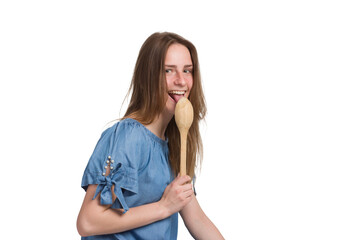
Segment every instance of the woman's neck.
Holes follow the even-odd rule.
[[[165,140],[165,132],[167,127],[173,116],[173,114],[170,114],[165,111],[164,111],[156,117],[153,122],[147,125],[144,125],[144,126],[157,136],[162,139]]]

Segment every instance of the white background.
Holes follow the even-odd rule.
[[[83,171],[101,133],[110,121],[120,117],[126,108],[126,104],[120,109],[128,89],[138,52],[145,39],[158,30],[175,32],[190,40],[197,46],[208,107],[207,125],[202,125],[205,157],[196,186],[199,202],[206,213],[227,239],[360,239],[360,126],[360,73],[360,9],[356,1],[202,1],[73,1],[0,1],[0,90],[1,118],[0,130],[1,146],[1,235],[9,239],[79,239],[76,229],[76,220],[84,195],[80,185]],[[180,220],[179,239],[192,239]]]

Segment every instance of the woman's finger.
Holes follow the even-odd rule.
[[[184,175],[186,176],[181,176],[174,180],[180,185],[182,185],[192,180],[191,179],[188,175]]]
[[[182,185],[183,191],[187,191],[192,190],[192,184],[187,183],[187,184]]]

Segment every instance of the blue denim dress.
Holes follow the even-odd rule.
[[[159,201],[166,187],[175,178],[171,171],[168,159],[168,147],[167,142],[156,136],[143,125],[134,119],[124,119],[114,125],[103,132],[88,163],[83,176],[81,186],[86,191],[89,184],[98,184],[93,200],[100,193],[100,203],[104,205],[112,204],[111,208],[122,208],[126,212],[130,208],[154,202]],[[82,239],[125,239],[129,240],[134,239],[138,240],[143,239],[177,239],[178,223],[178,213],[176,213],[167,218],[148,225],[117,234],[102,235],[87,237],[82,237]],[[112,203],[112,197],[111,188],[115,184],[114,191],[117,199]],[[110,174],[105,176],[106,170],[110,166]]]

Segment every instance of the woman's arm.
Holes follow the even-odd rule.
[[[213,240],[224,239],[220,232],[202,210],[195,196],[194,195],[192,199],[180,212],[182,218],[183,218],[185,225],[193,237],[198,240],[204,239],[209,240]]]
[[[124,211],[117,209],[111,209],[109,205],[100,205],[100,193],[93,201],[92,198],[94,196],[97,185],[89,185],[77,220],[77,228],[80,235],[85,236],[108,234],[122,232],[152,223],[168,217],[174,213],[179,211],[187,204],[191,201],[193,194],[191,184],[183,184],[190,180],[190,176],[186,176],[182,177],[178,177],[170,184],[166,188],[160,201],[132,208],[131,208],[124,214],[121,213]],[[113,200],[115,199],[115,195],[113,191]]]

